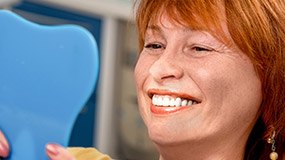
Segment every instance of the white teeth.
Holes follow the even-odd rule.
[[[189,106],[193,105],[193,101],[191,100],[189,100],[187,104],[187,106]]]
[[[157,102],[159,105],[162,105],[163,101],[162,97],[158,97]]]
[[[157,96],[155,94],[152,99],[152,104],[157,104]]]
[[[190,106],[196,104],[198,103],[195,101],[184,99],[183,99],[179,97],[175,98],[165,95],[164,96],[158,95],[154,95],[152,98],[152,104],[156,106],[173,107]]]
[[[170,100],[169,106],[175,106],[175,100],[176,99],[172,98]]]
[[[177,97],[179,98],[176,98],[175,103],[176,108],[177,107],[181,106],[181,98]]]
[[[181,103],[181,106],[186,106],[188,102],[187,100],[183,100]]]
[[[168,97],[164,97],[162,103],[162,105],[166,107],[167,106],[169,105],[169,98]]]

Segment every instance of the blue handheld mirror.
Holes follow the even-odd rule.
[[[49,142],[54,142],[62,145],[67,146],[74,122],[78,114],[81,110],[93,91],[98,77],[99,66],[98,51],[94,38],[87,30],[81,27],[73,25],[53,26],[44,26],[30,22],[11,12],[4,10],[0,10],[0,97],[0,128],[7,137],[11,148],[11,153],[7,160],[43,160],[47,159],[45,152],[45,145]]]

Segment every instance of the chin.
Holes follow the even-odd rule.
[[[183,127],[178,126],[180,125],[164,125],[161,123],[155,123],[155,121],[153,121],[147,125],[149,137],[154,143],[160,146],[161,145],[165,145],[169,146],[174,145],[181,145],[198,143],[200,142],[214,140],[216,139],[223,134],[223,132],[221,128],[215,127],[211,127],[207,125],[201,126],[193,126],[189,128]]]
[[[157,125],[153,124],[152,124],[148,126],[148,130],[149,138],[155,143],[159,145],[171,145],[175,144],[184,143],[192,138],[184,134],[178,133],[181,131],[176,132],[173,130],[174,128],[170,126],[158,124]]]
[[[180,142],[182,141],[172,136],[168,135],[164,133],[157,132],[157,130],[154,131],[149,131],[149,138],[157,145],[171,145],[176,144]]]

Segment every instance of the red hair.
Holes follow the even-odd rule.
[[[155,25],[160,20],[161,16],[165,13],[175,22],[194,29],[210,31],[209,32],[220,40],[226,42],[225,35],[221,26],[221,21],[226,21],[226,23],[232,39],[237,45],[251,60],[259,76],[262,83],[262,91],[263,99],[260,108],[259,116],[255,126],[253,129],[247,145],[245,159],[267,159],[270,151],[270,145],[261,139],[267,139],[274,129],[277,136],[277,152],[284,153],[285,123],[285,0],[140,0],[136,14],[136,19],[139,35],[139,47],[141,51],[144,44],[145,33],[149,25]],[[225,11],[226,19],[221,19],[221,11]],[[282,154],[278,157],[282,160]]]

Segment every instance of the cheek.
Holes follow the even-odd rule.
[[[142,101],[144,101],[143,96],[144,94],[143,89],[146,82],[147,84],[147,79],[149,75],[149,69],[150,65],[149,64],[149,60],[147,60],[144,56],[140,55],[140,56],[135,67],[134,73],[136,84],[137,94],[138,98],[139,106],[142,106]]]
[[[228,96],[232,96],[231,98],[235,97],[234,99],[242,98],[247,99],[258,96],[259,97],[261,93],[261,83],[257,75],[253,66],[249,60],[245,60],[241,58],[229,59],[223,58],[225,59],[219,58],[221,59],[215,61],[213,60],[208,63],[202,67],[197,67],[195,72],[198,80],[199,85],[197,85],[201,87],[201,90],[209,93],[203,93],[206,95],[210,93],[210,95],[214,94],[217,99],[220,96],[224,98]]]
[[[202,109],[202,112],[195,120],[194,126],[198,127],[206,133],[204,134],[220,133],[220,132],[224,133],[237,134],[244,131],[255,121],[261,101],[261,86],[260,81],[256,75],[252,66],[250,65],[244,65],[232,63],[226,63],[222,64],[220,63],[210,64],[209,62],[209,66],[206,65],[202,68],[196,68],[195,72],[196,74],[192,75],[193,79],[205,97],[205,103]]]
[[[204,63],[205,65],[201,67],[201,65],[193,66],[195,74],[192,74],[192,78],[197,85],[204,96],[206,100],[208,100],[212,103],[217,104],[217,107],[225,106],[229,109],[242,109],[244,106],[243,110],[250,110],[252,106],[259,106],[261,102],[261,83],[257,75],[253,66],[249,60],[245,60],[240,58],[230,59],[220,58],[219,61],[217,60],[208,61],[208,63]]]
[[[136,82],[136,85],[139,92],[142,88],[147,79],[147,78],[149,75],[149,69],[153,61],[153,60],[144,55],[140,55],[140,56],[135,67],[134,74]]]
[[[225,73],[230,71],[226,71],[228,68],[218,63],[212,64],[209,63],[201,67],[201,65],[193,66],[191,67],[195,69],[190,73],[189,74],[191,78],[202,93],[202,96],[203,94],[205,100],[211,100],[211,102],[215,101],[216,102],[222,102],[222,100],[227,94],[227,92],[231,90],[231,79],[229,76],[225,75]],[[190,70],[192,69],[187,69]]]
[[[143,88],[148,76],[148,70],[149,66],[147,62],[144,57],[140,56],[135,67],[134,73],[136,85],[137,95],[139,108],[140,114],[146,125],[147,123],[148,125],[147,120],[147,112],[144,106],[146,106],[146,102],[144,96]]]
[[[261,103],[261,83],[251,63],[240,60],[222,65],[216,67],[209,73],[208,78],[208,84],[205,89],[207,93],[205,94],[210,97],[207,97],[220,109],[213,111],[220,115],[224,115],[223,118],[229,118],[240,123],[244,121],[252,121],[256,117],[259,107]]]
[[[136,84],[136,86],[138,90],[142,88],[143,80],[146,75],[146,71],[144,67],[143,66],[144,64],[141,58],[139,58],[135,67],[134,73]]]

